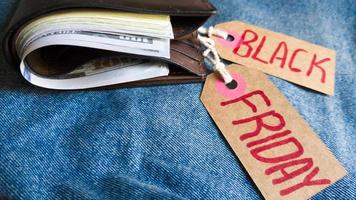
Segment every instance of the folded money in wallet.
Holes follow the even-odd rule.
[[[177,83],[196,82],[204,80],[206,73],[203,62],[203,58],[199,43],[196,36],[196,30],[217,10],[206,0],[89,0],[58,0],[54,1],[42,0],[21,0],[15,13],[11,20],[3,43],[4,53],[9,62],[19,69],[24,78],[29,82],[38,86],[51,89],[69,90],[93,88],[112,85],[117,85],[122,87]]]

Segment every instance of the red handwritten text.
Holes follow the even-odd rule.
[[[304,149],[302,144],[297,138],[293,136],[293,131],[286,129],[287,122],[282,114],[273,109],[271,100],[268,97],[263,91],[257,90],[232,100],[224,101],[219,104],[224,107],[236,104],[243,104],[250,108],[253,114],[254,115],[245,118],[232,121],[233,126],[240,126],[253,123],[255,124],[254,130],[240,135],[240,141],[244,141],[248,139],[253,140],[245,144],[247,148],[249,148],[250,153],[253,158],[260,162],[269,164],[272,166],[265,170],[264,174],[268,176],[280,171],[281,176],[273,179],[271,184],[276,185],[284,183],[297,177],[304,177],[302,181],[284,188],[280,192],[280,196],[285,196],[307,186],[315,186],[329,184],[332,182],[328,179],[315,178],[319,172],[319,167],[315,165],[312,158],[306,157],[304,155]],[[281,43],[279,49],[284,49],[282,56],[277,56],[277,52],[271,59],[272,61],[276,59],[284,59],[287,49],[286,44]],[[251,48],[248,43],[257,39],[257,35],[251,31],[247,30],[253,37],[248,40],[245,44],[249,49],[246,54],[251,54],[252,52]],[[257,114],[261,110],[253,101],[264,102],[263,107],[268,108],[268,111]],[[253,139],[257,136],[262,136],[262,129],[264,133],[268,131],[268,136],[261,139]],[[265,153],[269,151],[278,152],[278,155],[268,156]],[[300,49],[292,54],[295,58],[299,53],[304,53],[306,52]],[[313,61],[312,65],[318,67],[324,60],[319,62]],[[299,70],[290,64],[290,69]],[[253,56],[257,58],[257,54]],[[284,65],[285,61],[281,63]]]

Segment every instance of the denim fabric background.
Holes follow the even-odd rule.
[[[28,84],[0,56],[0,198],[13,199],[122,199],[150,198],[157,199],[258,199],[262,197],[242,166],[230,149],[199,100],[202,84],[197,84],[99,91],[59,92],[37,88]],[[332,97],[325,96],[276,78],[271,78],[332,151],[349,172],[348,176],[315,196],[314,199],[356,199],[356,161],[355,81],[356,71],[355,65],[356,45],[356,1],[318,1],[300,0],[296,1],[220,0],[212,0],[221,13],[212,19],[209,24],[238,19],[337,50],[337,74],[336,95]],[[2,30],[16,6],[17,0],[0,0],[0,25]]]

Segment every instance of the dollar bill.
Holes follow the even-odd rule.
[[[29,40],[21,42],[17,48],[18,54],[22,57],[27,55],[31,52],[35,50],[46,46],[57,45],[71,45],[91,48],[114,51],[123,53],[140,55],[158,57],[166,58],[170,58],[170,40],[136,35],[118,34],[109,34],[97,33],[88,31],[62,30],[60,31],[49,32],[42,35],[38,35],[34,37]]]
[[[150,62],[147,60],[135,58],[126,57],[122,56],[104,56],[102,57],[101,57],[90,60],[77,68],[71,72],[63,75],[57,76],[56,78],[64,79],[73,78],[77,78],[86,76],[90,76],[98,74],[116,70],[128,67],[142,64]]]
[[[106,65],[95,69],[91,68],[83,68],[83,66],[70,73],[52,77],[47,77],[39,75],[32,71],[25,61],[21,61],[20,68],[21,73],[26,80],[34,85],[45,88],[60,90],[72,90],[93,88],[126,83],[169,75],[169,69],[166,63],[155,61],[139,61],[132,60],[124,64],[125,66],[119,64],[113,65]]]

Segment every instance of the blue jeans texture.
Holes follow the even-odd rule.
[[[194,84],[124,89],[59,92],[37,88],[25,82],[14,68],[5,63],[1,54],[0,64],[0,199],[167,199],[262,199],[261,195],[241,164],[228,145],[199,100],[203,84]],[[348,1],[317,1],[301,0],[297,1],[213,0],[220,13],[209,21],[208,25],[234,20],[240,20],[337,50],[336,95],[331,97],[326,96],[277,78],[270,77],[327,145],[349,173],[345,178],[316,195],[313,199],[356,199],[356,111],[355,107],[356,87],[355,77],[356,73],[356,2],[352,0]],[[17,4],[18,0],[1,0],[0,5],[1,14],[0,18],[1,36],[3,36],[5,27]]]

